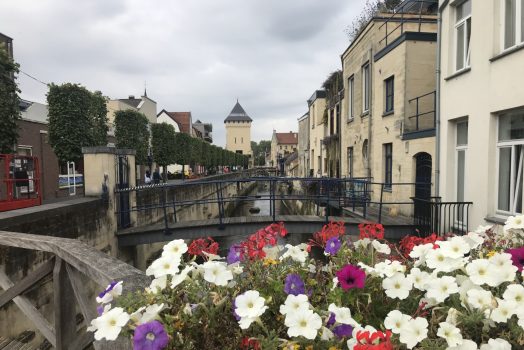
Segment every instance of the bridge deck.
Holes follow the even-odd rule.
[[[117,232],[119,246],[132,246],[160,242],[164,242],[179,238],[188,239],[203,237],[217,237],[243,235],[252,233],[272,223],[274,219],[270,216],[253,216],[249,217],[236,217],[224,218],[221,226],[218,218],[205,220],[169,223],[167,231],[163,222],[146,226],[126,228]],[[324,216],[282,215],[277,215],[275,222],[284,222],[286,228],[290,234],[299,233],[313,233],[319,231],[326,222]],[[400,238],[414,231],[414,226],[406,223],[391,223],[386,226],[386,237],[394,239]],[[357,224],[369,221],[358,217],[341,217],[329,216],[330,221],[344,222],[346,226],[346,233],[358,234]]]

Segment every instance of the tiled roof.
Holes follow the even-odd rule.
[[[181,133],[182,132],[188,134],[190,134],[191,127],[191,112],[171,112],[163,111],[179,125]]]
[[[276,133],[276,137],[278,145],[279,144],[298,144],[298,133],[288,132],[290,133]]]
[[[224,122],[237,121],[246,121],[251,122],[252,120],[247,114],[243,108],[239,103],[238,100],[237,102],[233,108],[229,115],[224,121]]]
[[[142,100],[139,98],[129,98],[127,99],[119,99],[119,101],[120,101],[136,108],[137,108],[140,103]]]

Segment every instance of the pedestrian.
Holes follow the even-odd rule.
[[[158,169],[157,167],[153,173],[153,180],[154,184],[159,184],[161,179],[160,174],[158,170]]]
[[[151,183],[151,174],[149,170],[146,170],[145,177],[145,179],[144,180],[146,185],[152,184]]]

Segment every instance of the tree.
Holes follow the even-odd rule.
[[[94,127],[90,113],[92,109],[92,94],[85,88],[77,84],[66,83],[61,85],[50,84],[47,95],[49,128],[49,142],[58,158],[60,162],[64,163],[68,161],[80,162],[83,158],[82,147],[94,146],[95,142],[93,132]]]
[[[8,55],[3,46],[0,46],[0,153],[9,153],[13,152],[13,148],[17,141],[18,137],[18,127],[17,122],[20,118],[19,101],[18,93],[20,92],[16,83],[16,75],[19,71],[19,65],[14,62]]]
[[[136,164],[145,164],[147,160],[149,145],[150,134],[149,129],[149,121],[145,115],[136,111],[131,110],[115,111],[115,118],[114,120],[115,128],[116,146],[120,148],[128,148],[136,150]]]
[[[107,113],[108,115],[107,104],[107,98],[100,91],[96,91],[91,94],[91,108],[90,112],[91,118],[93,125],[93,141],[95,145],[107,145],[107,135],[109,131]]]
[[[174,159],[176,163],[182,165],[182,178],[186,177],[185,176],[185,165],[190,164],[191,160],[191,153],[190,149],[191,145],[191,138],[188,134],[184,133],[175,133],[175,149],[174,155],[175,155]]]
[[[269,140],[261,140],[257,145],[257,143],[253,141],[251,142],[254,162],[255,167],[256,166],[264,166],[265,164],[265,158],[266,154],[269,154],[271,150],[271,141]]]
[[[163,167],[164,183],[167,178],[167,166],[171,164],[175,163],[174,157],[175,153],[175,130],[173,126],[165,123],[161,123],[157,124],[151,124],[152,146],[152,151],[155,162]]]
[[[362,11],[345,30],[347,35],[350,42],[353,42],[367,25],[372,18],[379,12],[392,12],[402,0],[367,0]]]

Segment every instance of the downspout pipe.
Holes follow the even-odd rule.
[[[368,141],[367,158],[368,178],[371,182],[371,168],[370,166],[371,162],[370,158],[371,154],[371,138],[372,134],[371,130],[372,126],[372,108],[373,104],[372,99],[373,93],[372,95],[373,87],[373,52],[371,47],[369,50],[369,89],[368,87],[369,95],[369,99],[368,122]]]
[[[435,196],[438,197],[440,196],[440,156],[441,158],[440,149],[440,137],[441,133],[440,116],[440,106],[441,78],[441,54],[442,32],[442,12],[447,3],[446,0],[438,10],[438,17],[437,22],[438,26],[437,43],[436,80],[435,112],[435,136],[436,140],[435,145]]]

